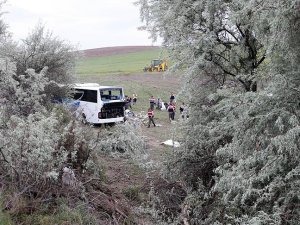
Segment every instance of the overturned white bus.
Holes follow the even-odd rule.
[[[75,84],[71,86],[72,103],[73,109],[74,107],[76,117],[83,120],[85,122],[95,124],[101,124],[121,122],[124,121],[124,111],[125,101],[124,92],[122,87],[108,86],[101,86],[96,83],[84,83],[80,84]]]

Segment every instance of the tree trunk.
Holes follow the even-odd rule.
[[[246,81],[239,79],[239,80],[243,85],[247,93],[248,92],[256,92],[257,90],[257,83],[256,81],[246,80]]]

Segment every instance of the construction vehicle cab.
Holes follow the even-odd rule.
[[[167,61],[158,59],[154,59],[151,61],[151,65],[148,67],[144,67],[144,72],[162,72],[166,71],[168,67],[166,62]]]

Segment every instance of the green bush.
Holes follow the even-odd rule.
[[[123,194],[130,200],[135,201],[139,201],[141,200],[140,195],[140,187],[136,186],[131,186],[127,187],[127,188],[123,190]]]

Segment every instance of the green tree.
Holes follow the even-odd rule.
[[[148,30],[163,37],[165,45],[169,47],[178,60],[180,64],[189,64],[189,69],[185,76],[184,91],[190,98],[191,117],[183,128],[185,135],[183,147],[175,152],[170,169],[182,175],[182,180],[186,181],[190,191],[185,204],[190,207],[190,213],[186,218],[192,224],[297,224],[300,215],[299,170],[299,150],[300,146],[299,133],[300,79],[299,60],[300,49],[299,8],[300,4],[298,0],[278,1],[237,1],[233,0],[213,1],[152,1],[140,0],[142,17],[146,19],[146,26]],[[221,89],[208,78],[217,71],[218,79],[213,80],[220,84],[220,72],[235,74],[234,78],[243,84],[244,90],[227,82]],[[224,34],[223,38],[229,43],[221,43],[217,40],[218,34]],[[260,88],[256,89],[254,84],[258,82]],[[207,54],[212,52],[211,57],[207,58]],[[228,31],[218,32],[224,28]],[[241,38],[240,42],[233,37]],[[219,53],[223,57],[217,57]]]
[[[39,111],[37,104],[48,105],[55,97],[67,95],[67,91],[59,88],[58,84],[65,83],[69,83],[74,81],[74,68],[77,55],[74,47],[61,40],[57,37],[54,37],[50,32],[46,32],[44,26],[38,25],[32,33],[24,40],[19,44],[14,43],[6,32],[4,32],[1,44],[1,62],[3,67],[1,81],[2,91],[1,95],[8,103],[12,103],[9,112],[11,114],[19,113],[23,115],[28,115],[35,111]],[[33,96],[38,96],[39,100],[31,98]]]
[[[16,63],[16,74],[21,75],[25,73],[27,69],[34,69],[38,73],[47,67],[47,73],[46,75],[49,79],[59,83],[66,83],[72,81],[76,56],[75,48],[64,41],[55,36],[50,32],[45,30],[45,27],[39,24],[28,36],[26,39],[22,40],[21,44],[11,53],[10,58],[12,61]]]

